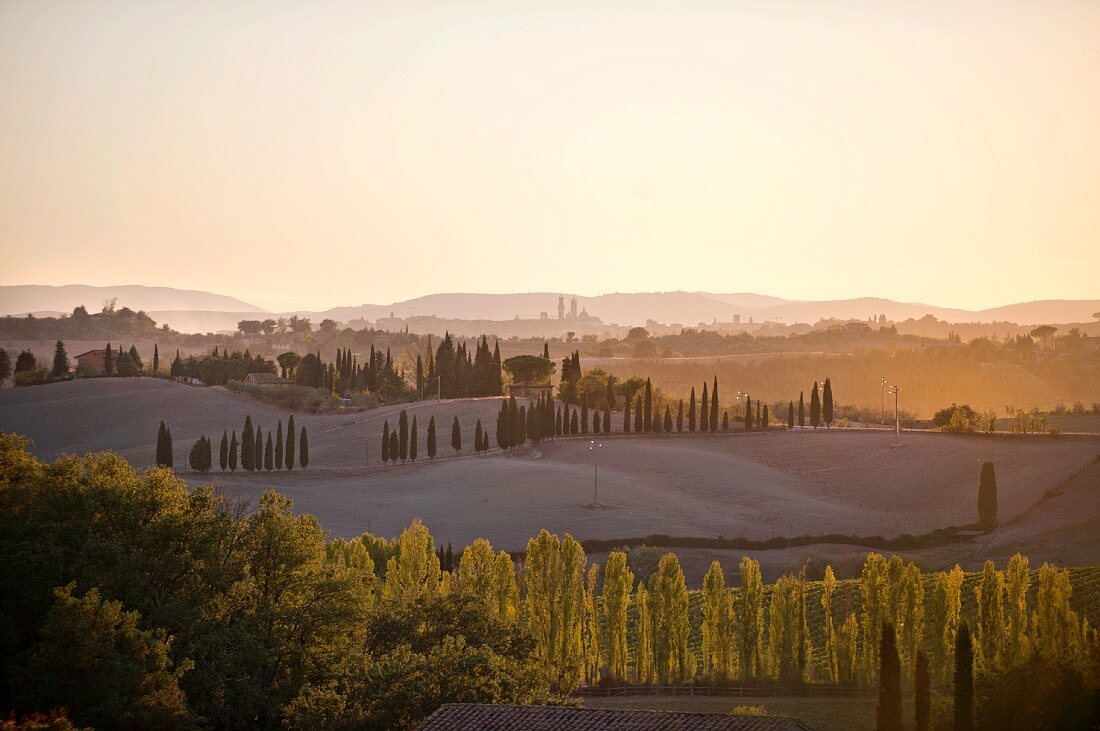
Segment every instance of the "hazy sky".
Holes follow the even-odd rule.
[[[156,284],[223,292],[275,310],[389,302],[435,291],[752,291],[804,299],[872,295],[972,308],[1040,298],[1100,298],[1100,2],[966,2],[962,0],[889,2],[534,2],[212,2],[0,1],[0,283]]]

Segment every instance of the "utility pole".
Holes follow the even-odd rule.
[[[881,392],[881,417],[880,422],[885,426],[885,394],[887,382],[885,378],[880,378]]]
[[[598,507],[598,453],[603,444],[594,441],[590,441],[589,450],[593,453],[594,459],[594,498],[593,503],[594,507]]]

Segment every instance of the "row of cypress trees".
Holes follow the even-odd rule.
[[[284,438],[282,420],[278,421],[275,435],[268,431],[266,438],[259,426],[254,429],[250,416],[246,416],[240,443],[235,430],[230,434],[223,430],[219,453],[219,465],[222,471],[236,471],[238,462],[245,471],[294,469],[296,459],[301,468],[305,469],[309,463],[309,446],[308,435],[305,425],[297,431],[292,414],[288,420],[286,433]]]
[[[417,416],[413,415],[411,425],[406,410],[400,410],[397,426],[391,429],[388,419],[384,421],[381,443],[381,459],[383,463],[414,461],[418,459],[418,448],[419,442]],[[437,433],[435,416],[429,418],[425,445],[428,459],[434,459],[437,454]],[[487,430],[483,429],[480,418],[475,426],[474,447],[475,453],[487,452],[489,448],[489,438]],[[462,452],[462,433],[457,414],[453,419],[451,433],[451,447],[457,455]]]

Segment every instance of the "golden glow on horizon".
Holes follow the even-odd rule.
[[[222,292],[273,309],[387,302],[436,291],[754,291],[797,299],[878,296],[976,308],[1036,298],[1100,298],[1100,4],[1067,2],[547,2],[426,3],[64,2],[33,0],[0,6],[0,283],[157,284]]]

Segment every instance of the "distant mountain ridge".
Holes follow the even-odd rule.
[[[389,304],[367,304],[337,307],[325,310],[272,313],[230,296],[199,291],[136,285],[97,287],[82,285],[52,286],[36,285],[0,285],[0,315],[24,315],[30,312],[70,312],[79,304],[98,311],[104,301],[116,297],[118,305],[147,311],[155,320],[182,332],[208,332],[234,329],[238,320],[297,315],[317,321],[328,318],[344,323],[356,320],[376,321],[383,317],[413,317],[434,316],[451,319],[496,321],[539,318],[543,314],[556,321],[560,296],[568,314],[575,296],[578,312],[583,310],[609,324],[644,325],[647,319],[693,327],[700,323],[731,322],[736,315],[743,322],[813,323],[824,318],[865,320],[882,314],[894,322],[928,315],[950,322],[1011,322],[1021,325],[1089,322],[1100,309],[1100,299],[1078,300],[1037,300],[974,311],[872,297],[863,297],[828,301],[792,300],[754,293],[663,292],[609,293],[591,297],[554,292],[504,293],[436,293]]]
[[[97,286],[75,284],[71,285],[0,285],[0,315],[25,315],[30,312],[57,311],[71,313],[75,307],[83,305],[91,312],[98,311],[106,300],[116,299],[118,307],[125,306],[135,310],[156,311],[226,311],[262,313],[266,311],[233,297],[196,290],[184,290],[168,287],[136,285]]]

